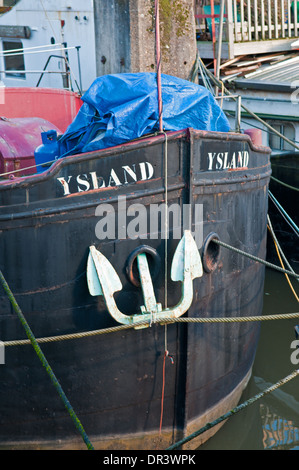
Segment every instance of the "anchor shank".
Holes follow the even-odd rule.
[[[137,260],[140,278],[143,294],[145,306],[147,312],[157,312],[157,304],[155,296],[151,277],[148,264],[147,258],[145,253],[137,255]]]

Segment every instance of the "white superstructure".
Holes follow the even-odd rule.
[[[0,16],[0,80],[7,86],[36,86],[38,82],[40,87],[72,87],[76,92],[78,89],[77,84],[83,91],[87,89],[96,77],[94,6],[93,0],[20,0],[10,10]],[[69,77],[71,81],[67,85],[66,78]],[[47,63],[45,74],[41,74]],[[61,73],[67,71],[68,75]]]

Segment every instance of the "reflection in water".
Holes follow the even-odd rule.
[[[275,414],[268,406],[261,403],[260,408],[260,413],[262,421],[263,435],[263,443],[264,449],[269,449],[284,450],[288,449],[295,450],[299,450],[299,428],[295,426],[293,422],[289,420],[280,417]]]

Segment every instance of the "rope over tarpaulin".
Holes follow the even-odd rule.
[[[38,357],[42,363],[63,402],[71,417],[77,429],[80,433],[89,451],[94,449],[81,423],[72,407],[63,390],[50,366],[41,349],[23,314],[12,293],[1,271],[0,272],[0,280],[3,287],[11,303],[14,310],[17,314],[25,330],[26,334],[30,341]]]

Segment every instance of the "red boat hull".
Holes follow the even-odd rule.
[[[0,116],[5,116],[6,118],[37,117],[45,119],[52,123],[64,133],[68,126],[73,120],[77,114],[82,104],[80,97],[77,93],[62,89],[38,88],[18,88],[9,87],[1,89],[2,96],[0,100]]]

